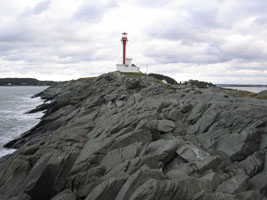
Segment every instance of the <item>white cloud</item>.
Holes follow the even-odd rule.
[[[121,52],[120,33],[127,31],[130,39],[127,48],[127,55],[133,58],[133,62],[141,67],[145,73],[148,64],[149,72],[163,73],[174,77],[178,80],[196,79],[217,82],[267,83],[266,67],[267,59],[267,13],[267,3],[262,0],[257,1],[247,0],[204,0],[198,1],[190,0],[168,1],[158,0],[154,1],[128,0],[105,0],[101,1],[71,0],[58,1],[54,0],[3,0],[0,4],[0,77],[16,76],[21,77],[33,77],[41,79],[67,80],[90,75],[94,75],[115,70],[115,64],[121,61]]]

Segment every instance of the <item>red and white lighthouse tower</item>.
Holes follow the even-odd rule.
[[[122,33],[122,39],[121,39],[123,46],[123,63],[125,66],[126,60],[126,45],[128,40],[127,37],[127,33],[123,32],[125,33]]]
[[[122,64],[118,64],[116,65],[117,67],[117,71],[124,72],[140,72],[140,71],[139,67],[135,66],[137,65],[131,64],[132,59],[130,58],[126,58],[126,45],[128,40],[127,35],[128,34],[124,32],[123,34],[122,32],[122,36],[121,40],[123,47],[123,52],[122,57],[123,61]]]

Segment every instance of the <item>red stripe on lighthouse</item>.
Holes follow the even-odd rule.
[[[123,64],[125,64],[126,58],[126,41],[128,40],[123,40]]]

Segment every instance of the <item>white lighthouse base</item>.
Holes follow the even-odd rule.
[[[135,66],[128,65],[124,64],[116,64],[117,68],[117,71],[124,72],[132,72],[139,73],[140,71],[139,67]]]

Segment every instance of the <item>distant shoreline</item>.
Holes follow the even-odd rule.
[[[267,85],[257,84],[254,85],[250,84],[215,84],[216,86],[223,87],[267,87]]]
[[[31,78],[0,78],[0,86],[52,86],[56,84],[58,83],[54,81],[41,81],[37,79]]]
[[[267,87],[220,87],[224,89],[236,90],[241,91],[245,91],[249,92],[256,93],[256,94],[261,92],[267,90]]]

